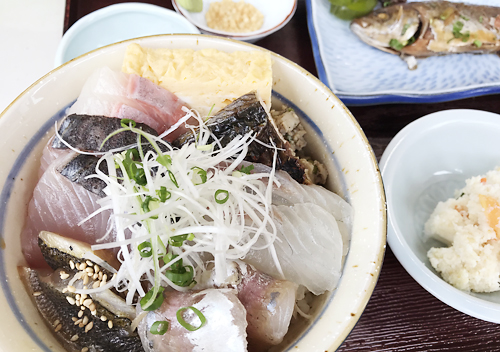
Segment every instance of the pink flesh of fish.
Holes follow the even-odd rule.
[[[105,235],[111,211],[104,211],[78,227],[78,223],[101,207],[97,204],[98,196],[88,191],[79,185],[73,183],[59,173],[58,169],[62,167],[76,155],[74,152],[67,152],[66,156],[51,163],[43,174],[34,190],[33,195],[28,207],[28,214],[25,225],[21,234],[21,242],[24,255],[30,268],[42,268],[47,266],[38,246],[38,235],[41,230],[49,231],[92,244]]]
[[[240,266],[241,270],[241,281],[237,287],[239,299],[247,311],[247,321],[248,325],[247,330],[249,347],[249,351],[261,351],[265,350],[273,345],[279,344],[283,339],[289,327],[295,304],[298,285],[290,281],[274,279],[270,276],[256,270],[249,265]]]
[[[225,290],[209,289],[204,291],[194,292],[187,292],[169,291],[164,293],[165,299],[161,307],[155,311],[149,312],[139,325],[138,332],[146,352],[152,352],[173,351],[180,352],[223,351],[228,352],[247,351],[245,309],[236,296],[236,290]],[[200,329],[191,332],[184,328],[177,320],[176,313],[180,308],[194,306],[206,317],[206,323]],[[168,331],[162,335],[154,335],[149,332],[154,321],[169,321]],[[184,320],[194,326],[199,326],[199,319],[189,310],[183,314]]]
[[[69,149],[56,149],[51,147],[54,137],[51,137],[47,143],[43,151],[40,161],[40,168],[38,173],[38,177],[41,178],[44,172],[47,170],[51,163],[60,158],[64,158],[67,154],[74,153]]]
[[[188,106],[174,94],[146,79],[134,74],[130,75],[120,72],[116,72],[106,67],[98,70],[87,80],[77,101],[69,110],[69,114],[75,113],[79,114],[98,115],[110,117],[127,118],[144,123],[155,129],[160,134],[167,130],[186,114],[181,108]],[[183,125],[166,137],[170,142],[181,134],[187,131]]]

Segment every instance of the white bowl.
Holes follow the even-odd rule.
[[[179,5],[176,0],[171,0],[175,10],[187,18],[193,24],[200,29],[202,33],[213,35],[217,35],[229,38],[243,41],[253,43],[275,32],[285,26],[292,19],[297,7],[297,0],[245,0],[245,2],[254,5],[264,16],[264,22],[262,27],[256,31],[245,33],[241,33],[229,32],[218,30],[208,27],[205,17],[205,15],[209,8],[211,2],[219,2],[222,0],[203,0],[203,10],[197,13],[188,11]]]
[[[322,296],[317,302],[312,323],[297,324],[279,349],[297,352],[333,351],[342,343],[357,322],[373,291],[381,268],[385,246],[386,223],[385,200],[381,179],[374,154],[358,123],[338,98],[315,77],[292,62],[276,54],[272,54],[273,67],[274,93],[284,98],[304,119],[305,126],[310,133],[310,149],[312,156],[324,162],[330,173],[327,186],[346,197],[355,211],[351,244],[340,283],[334,293]],[[59,67],[35,83],[16,99],[0,116],[0,145],[3,149],[0,172],[0,267],[0,309],[2,316],[0,323],[0,351],[63,351],[38,314],[19,279],[16,266],[24,264],[19,237],[37,176],[40,155],[47,133],[64,114],[65,109],[75,100],[88,76],[97,68],[107,65],[113,69],[120,70],[127,45],[134,41],[146,47],[191,48],[195,49],[214,48],[230,52],[237,50],[265,50],[252,45],[219,37],[199,35],[161,35],[117,43],[88,53]]]
[[[198,29],[192,24],[174,11],[159,6],[143,3],[121,3],[108,6],[93,12],[81,18],[72,25],[63,36],[56,53],[55,62],[56,67],[72,59],[92,50],[117,42],[138,37],[161,34],[185,33],[198,34]]]
[[[473,176],[484,174],[500,165],[500,115],[476,110],[449,110],[431,114],[414,121],[400,131],[390,143],[382,156],[380,165],[387,197],[388,225],[388,243],[396,256],[406,270],[423,288],[448,305],[464,313],[489,322],[500,323],[500,292],[479,294],[464,292],[455,288],[443,280],[432,267],[427,257],[427,252],[431,247],[444,246],[437,241],[431,240],[425,241],[423,235],[424,224],[439,201],[443,201],[454,196],[454,190],[465,187],[465,180]]]

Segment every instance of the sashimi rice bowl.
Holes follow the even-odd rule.
[[[58,68],[33,84],[0,115],[2,153],[0,219],[0,272],[2,288],[0,307],[4,313],[0,331],[0,350],[69,351],[335,351],[355,326],[376,284],[384,255],[386,228],[385,199],[376,159],[359,125],[342,103],[318,79],[285,58],[250,44],[205,35],[162,35],[125,41],[90,52]]]

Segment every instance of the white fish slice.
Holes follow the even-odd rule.
[[[318,205],[311,203],[305,203],[289,206],[273,206],[274,217],[278,231],[278,235],[274,245],[285,279],[306,287],[310,291],[317,295],[333,290],[336,286],[341,274],[343,240],[335,218],[332,214]],[[275,277],[280,276],[268,249],[250,251],[243,260],[258,269]]]

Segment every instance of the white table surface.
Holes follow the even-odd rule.
[[[54,68],[54,62],[55,54],[63,33],[65,5],[65,0],[0,0],[0,113],[20,94],[33,83]]]

